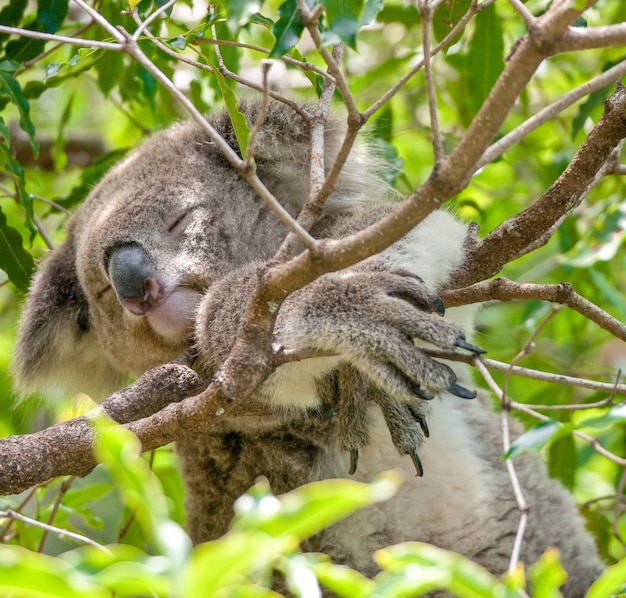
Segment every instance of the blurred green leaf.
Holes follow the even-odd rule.
[[[68,4],[69,0],[38,0],[37,5],[37,19],[43,28],[45,32],[54,33],[58,31],[66,17],[68,12]]]
[[[273,538],[264,533],[251,531],[241,532],[232,531],[216,541],[204,543],[195,549],[191,558],[182,573],[182,596],[227,596],[226,591],[236,592],[235,588],[251,577],[268,577],[273,562],[284,552],[296,548],[292,540],[283,538]]]
[[[9,0],[11,1],[0,10],[0,23],[6,26],[14,27],[19,25],[27,5],[27,0]],[[9,38],[9,35],[2,33],[0,36],[0,47],[2,46],[5,40]]]
[[[233,529],[239,531],[252,530],[260,530],[274,537],[280,537],[293,535],[301,540],[309,537],[359,509],[386,500],[392,496],[400,485],[400,480],[394,472],[389,472],[380,475],[371,485],[344,479],[334,479],[310,483],[278,497],[272,494],[266,482],[260,482],[235,502],[236,515],[232,525]]]
[[[596,428],[601,428],[609,426],[615,423],[626,423],[626,404],[620,404],[612,407],[603,415],[599,417],[589,418],[582,420],[577,424],[577,428],[587,428],[591,427]]]
[[[549,548],[540,558],[536,563],[529,567],[528,574],[528,580],[532,589],[532,596],[538,598],[560,598],[561,594],[559,589],[566,581],[567,575],[560,562],[559,554],[557,548]]]
[[[269,55],[269,58],[277,58],[289,52],[299,41],[304,28],[298,13],[296,0],[285,0],[278,9],[278,14],[279,18],[276,22],[273,28],[273,33],[275,37],[275,43]],[[307,7],[312,8],[313,4],[312,0],[307,0]]]
[[[262,2],[259,0],[227,0],[227,25],[232,33],[236,32],[239,28],[248,23],[251,17],[261,9]]]
[[[598,579],[594,582],[586,594],[584,598],[592,598],[623,597],[626,593],[626,558],[619,562],[605,569]]]
[[[172,566],[178,566],[186,560],[191,547],[188,537],[179,526],[169,519],[167,502],[157,478],[140,455],[140,444],[136,436],[126,429],[101,416],[94,421],[96,437],[94,452],[98,461],[104,465],[112,477],[126,504],[130,507],[145,533],[155,544],[158,551],[170,558]]]
[[[356,48],[356,36],[361,26],[361,17],[364,6],[364,0],[320,0],[320,4],[324,7],[328,21],[328,27],[329,31],[324,31],[323,36],[324,42],[328,44],[335,43],[342,41],[352,48]],[[335,35],[329,35],[329,32]]]
[[[375,578],[386,598],[396,597],[400,598],[437,589],[443,589],[461,598],[492,598],[496,596],[503,598],[519,598],[519,594],[509,588],[499,580],[480,566],[459,554],[441,549],[432,545],[416,542],[406,542],[377,551],[374,556],[375,560],[386,571]],[[389,573],[393,574],[390,578]]]
[[[339,598],[353,598],[359,596],[363,597],[373,595],[376,587],[374,582],[360,573],[348,567],[335,564],[328,561],[324,561],[311,564],[311,566],[321,584]]]
[[[571,432],[574,428],[574,424],[566,424],[556,421],[549,421],[540,423],[530,428],[524,433],[513,441],[509,449],[503,456],[504,459],[510,459],[525,451],[537,451],[543,448],[549,443]]]
[[[16,229],[8,225],[5,215],[0,207],[0,268],[6,273],[10,280],[20,291],[24,292],[27,290],[31,276],[35,268],[34,261],[30,253],[24,249],[22,242],[22,237]]]
[[[472,84],[466,88],[470,109],[474,115],[478,112],[504,67],[504,46],[502,25],[497,13],[495,4],[491,4],[485,9],[479,12],[474,19],[475,27],[474,33],[470,43],[467,59],[468,77]]]
[[[31,37],[18,37],[17,39],[13,39],[7,43],[5,50],[7,59],[20,63],[26,62],[35,58],[43,52],[46,42],[42,40]],[[22,28],[40,32],[42,28],[36,19],[32,19],[24,23],[20,24]]]
[[[436,41],[439,42],[445,38],[467,12],[470,8],[472,0],[443,0],[437,7],[433,15],[433,30]],[[463,33],[462,29],[449,44],[452,45],[460,39]]]
[[[35,158],[38,154],[39,150],[39,145],[35,138],[35,127],[30,117],[30,105],[24,96],[20,85],[13,75],[14,72],[20,68],[17,63],[5,60],[0,62],[0,96],[5,96],[18,108],[20,115],[20,127],[28,135]]]
[[[109,591],[93,582],[88,575],[83,575],[64,563],[59,559],[30,551],[18,546],[12,546],[0,545],[0,595],[18,598],[83,598],[87,595],[91,598],[110,598]]]

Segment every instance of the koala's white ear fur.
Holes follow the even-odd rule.
[[[89,305],[76,275],[74,250],[72,240],[68,239],[65,243],[51,252],[45,259],[33,279],[21,317],[13,361],[13,370],[16,392],[23,397],[37,392],[54,393],[62,392],[67,394],[83,391],[98,399],[118,386],[120,375],[113,371],[101,349],[89,324]]]

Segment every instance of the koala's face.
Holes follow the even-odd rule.
[[[110,361],[120,370],[140,374],[148,368],[173,358],[188,346],[198,303],[204,291],[217,279],[250,258],[249,239],[255,237],[254,222],[259,212],[259,206],[244,182],[231,170],[215,159],[213,151],[198,130],[182,125],[158,135],[107,174],[76,214],[69,229],[75,248],[77,277],[89,303],[89,321]]]

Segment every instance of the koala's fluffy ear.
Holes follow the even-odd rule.
[[[119,386],[121,376],[111,368],[89,324],[89,305],[76,275],[73,243],[68,239],[65,243],[51,252],[46,258],[33,279],[19,325],[18,336],[13,361],[13,371],[16,390],[21,397],[38,392],[47,394],[52,392],[58,395],[59,391],[69,394],[81,391],[89,394],[94,398],[100,398]]]

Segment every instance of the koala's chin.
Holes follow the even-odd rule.
[[[193,328],[197,307],[202,296],[196,291],[189,288],[180,287],[175,289],[160,302],[144,315],[133,317],[146,318],[154,332],[171,342],[181,342],[188,338]]]

